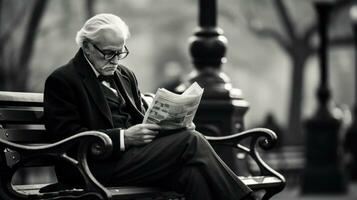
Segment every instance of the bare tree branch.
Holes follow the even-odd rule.
[[[338,38],[330,39],[329,44],[330,47],[340,47],[353,46],[354,44],[354,40],[353,36],[349,36],[351,37],[342,37]],[[309,54],[314,55],[318,53],[318,47],[310,47],[308,50],[308,52]]]
[[[317,26],[314,22],[314,24],[310,25],[306,30],[302,37],[302,39],[305,43],[309,44],[309,42],[314,33],[318,32],[317,31]]]
[[[2,12],[3,14],[2,10],[3,4],[3,0],[0,0],[0,36],[2,32],[2,26],[1,28],[2,24]]]
[[[349,37],[345,37],[335,38],[330,40],[329,43],[330,46],[339,47],[346,46],[350,46],[354,45],[354,37],[352,36],[347,36]]]
[[[353,5],[353,3],[357,3],[352,0],[339,0],[334,7],[332,12],[331,15],[338,15],[338,13],[342,11],[345,8]],[[307,45],[309,41],[313,35],[317,30],[317,25],[315,24],[311,24],[306,30],[306,31],[303,36],[303,41],[307,43]],[[340,38],[336,39],[332,39],[330,40],[330,44],[334,46],[342,46],[351,45],[351,41],[352,42],[354,41],[350,39],[352,38]],[[316,48],[312,47],[312,53],[315,54],[316,52]],[[338,18],[331,17],[332,22]]]
[[[38,29],[39,25],[45,10],[48,0],[36,0],[30,16],[31,16],[25,33],[24,40],[20,49],[21,50],[17,66],[21,66],[26,70],[28,63],[33,51],[32,50],[34,45],[35,39],[36,35],[37,37]]]
[[[312,56],[316,55],[318,51],[318,47],[315,47],[311,45],[310,45],[306,47],[306,52],[308,56],[309,54],[309,57]]]
[[[2,16],[3,0],[0,0],[0,37],[1,39],[2,27],[2,18],[3,20]],[[4,52],[3,51],[3,43],[0,38],[0,52]],[[0,53],[0,70],[2,67],[2,55],[3,57],[2,53]],[[1,76],[0,74],[0,78],[4,78]]]
[[[8,24],[11,24],[6,28],[4,28],[4,31],[2,35],[0,31],[0,44],[2,44],[9,39],[12,34],[16,29],[14,28],[18,27],[17,24],[21,23],[21,21],[25,18],[24,15],[25,12],[28,7],[29,4],[25,4],[22,8],[18,15],[14,17],[12,22]]]
[[[94,8],[95,0],[86,0],[85,2],[85,6],[86,10],[87,18],[88,19],[93,16],[94,16],[95,10],[94,12]]]
[[[251,31],[255,33],[256,35],[261,37],[264,38],[271,39],[275,40],[278,44],[279,45],[285,50],[289,51],[290,49],[290,48],[287,41],[283,39],[283,36],[279,33],[276,31],[272,29],[267,28],[263,28],[257,29],[258,28],[249,27]]]
[[[284,27],[287,32],[287,33],[291,39],[291,40],[295,40],[296,38],[296,33],[292,20],[287,11],[287,9],[282,0],[274,0],[272,1],[276,3],[273,5],[276,5],[277,13],[278,13],[280,17],[279,18],[281,21]]]

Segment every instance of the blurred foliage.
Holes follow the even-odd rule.
[[[29,66],[29,62],[31,59],[35,40],[38,32],[37,30],[41,21],[42,17],[47,5],[47,0],[38,0],[23,4],[16,3],[5,0],[0,0],[0,10],[5,12],[0,12],[1,16],[0,19],[0,68],[2,72],[0,75],[0,89],[2,90],[23,91],[27,89],[26,83],[28,78],[27,74]],[[9,8],[4,6],[10,5]],[[24,18],[27,14],[28,18]]]

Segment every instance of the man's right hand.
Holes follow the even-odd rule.
[[[146,144],[151,142],[156,136],[161,128],[159,125],[155,124],[137,124],[125,130],[124,131],[124,138],[125,146],[129,147],[130,146],[137,146]]]

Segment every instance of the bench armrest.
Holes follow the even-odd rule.
[[[248,155],[255,161],[258,166],[260,170],[260,176],[273,176],[279,178],[285,185],[285,178],[279,173],[266,164],[259,155],[258,148],[259,147],[265,150],[268,150],[274,147],[278,139],[276,135],[272,130],[264,128],[256,128],[225,136],[204,136],[212,145],[220,145],[232,147],[238,149],[242,151]],[[248,139],[250,139],[248,143],[249,147],[248,147],[240,143]]]
[[[16,196],[21,195],[13,189],[11,183],[12,177],[17,170],[28,162],[32,162],[38,158],[49,160],[61,160],[70,163],[79,170],[86,184],[84,190],[87,192],[92,192],[97,193],[106,198],[110,198],[111,196],[110,192],[95,179],[88,166],[87,157],[88,159],[88,153],[97,157],[101,157],[102,158],[107,157],[111,154],[112,148],[112,142],[109,136],[101,132],[95,131],[85,131],[72,136],[57,142],[49,144],[37,145],[24,145],[15,143],[0,139],[0,145],[1,149],[9,150],[4,152],[4,160],[6,160],[8,165],[1,164],[1,168],[6,167],[8,172],[5,174],[1,173],[0,178],[1,180],[0,185],[7,185],[10,195]],[[79,147],[75,159],[67,155],[68,150],[75,146]],[[11,160],[15,162],[9,164],[8,160]],[[6,155],[10,155],[10,157]]]
[[[16,143],[11,142],[6,140],[0,139],[0,147],[7,148],[25,154],[31,154],[31,155],[51,153],[60,154],[64,154],[69,149],[75,145],[79,143],[83,145],[83,144],[90,143],[92,144],[91,152],[94,156],[98,155],[106,157],[109,156],[112,150],[112,142],[109,136],[101,132],[97,131],[86,131],[84,132],[78,133],[72,136],[56,142],[54,143],[48,144],[28,145],[24,145]]]

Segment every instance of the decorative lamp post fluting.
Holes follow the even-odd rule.
[[[328,50],[328,30],[329,14],[334,5],[334,1],[315,1],[315,8],[317,12],[318,22],[318,31],[320,38],[319,54],[318,54],[320,69],[320,83],[317,92],[317,97],[318,103],[316,112],[311,118],[307,120],[305,125],[306,131],[305,143],[306,147],[306,155],[305,153],[306,163],[303,173],[302,182],[302,194],[321,193],[342,193],[346,191],[346,183],[341,163],[340,146],[338,134],[340,128],[341,120],[332,104],[330,100],[331,92],[330,93],[328,78],[329,78],[327,50]]]
[[[204,88],[204,93],[198,110],[195,119],[196,129],[204,134],[216,136],[223,135],[228,135],[243,130],[243,118],[248,108],[248,103],[243,98],[240,90],[232,87],[229,77],[221,71],[221,66],[226,60],[227,39],[223,35],[223,30],[217,27],[217,7],[216,0],[199,0],[199,26],[194,34],[190,39],[190,51],[195,69],[183,83],[178,86],[176,90],[180,92],[184,91],[190,84],[196,81],[200,86]],[[235,154],[232,150],[214,147],[232,169],[236,171],[236,165],[234,161]]]

